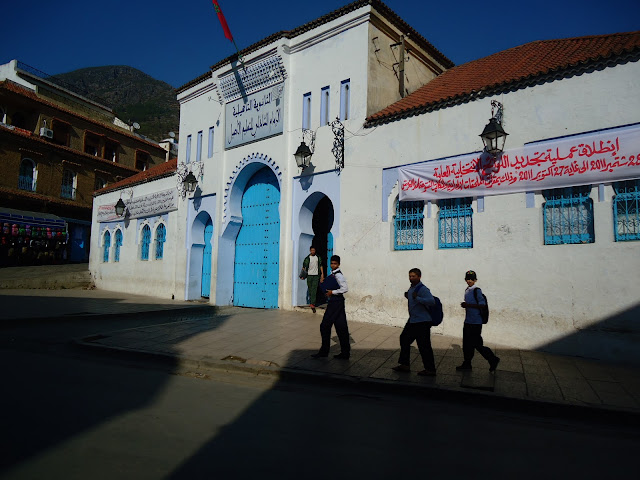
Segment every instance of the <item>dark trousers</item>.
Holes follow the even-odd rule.
[[[470,364],[476,350],[489,362],[493,361],[496,357],[490,348],[483,345],[483,340],[481,334],[482,328],[482,324],[471,324],[465,323],[463,329],[463,348],[464,362]]]
[[[430,334],[431,322],[425,322],[413,323],[407,322],[400,336],[400,342],[401,350],[398,363],[406,366],[410,366],[410,346],[416,340],[425,370],[435,370],[435,364],[432,346],[430,340]]]
[[[308,275],[306,280],[307,282],[309,298],[309,305],[316,305],[316,299],[319,282],[320,276],[318,275]]]
[[[345,309],[345,301],[343,296],[339,295],[332,295],[329,299],[320,327],[320,331],[322,339],[321,353],[328,353],[330,348],[330,338],[332,326],[334,326],[338,337],[342,353],[346,354],[350,353],[349,333],[348,328]]]

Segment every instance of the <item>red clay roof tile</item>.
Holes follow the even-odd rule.
[[[169,175],[177,170],[177,158],[173,158],[166,162],[158,165],[156,165],[149,169],[115,183],[114,183],[94,192],[94,196],[99,195],[123,188],[127,186],[143,183],[162,177]]]
[[[405,117],[418,114],[448,104],[468,100],[472,95],[500,88],[520,86],[533,79],[548,75],[563,73],[578,66],[591,64],[598,61],[616,58],[640,50],[640,31],[632,32],[554,40],[538,41],[503,51],[453,68],[445,72],[410,95],[367,118],[365,125],[372,126]]]

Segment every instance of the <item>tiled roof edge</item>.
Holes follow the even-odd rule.
[[[367,118],[363,126],[369,128],[441,109],[446,108],[507,91],[525,88],[540,83],[571,77],[592,69],[604,68],[626,63],[630,61],[636,61],[640,59],[640,47],[635,47],[628,49],[624,49],[620,52],[612,52],[608,55],[590,59],[573,64],[563,66],[543,72],[501,83],[485,86],[481,90],[468,92],[427,104],[417,106],[393,113],[381,115],[375,114]],[[607,37],[613,35],[598,35],[578,38],[590,38]],[[549,41],[537,41],[532,43],[540,43]]]
[[[126,187],[134,186],[174,175],[177,170],[177,159],[172,159],[167,162],[157,165],[146,171],[140,172],[137,174],[114,183],[94,192],[92,196],[96,197]],[[156,174],[149,174],[155,170],[164,170]]]

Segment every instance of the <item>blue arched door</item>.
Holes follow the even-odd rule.
[[[205,226],[204,235],[204,246],[202,270],[201,292],[201,296],[208,298],[210,297],[211,276],[211,259],[212,249],[211,240],[213,233],[213,226],[212,221],[210,218]]]
[[[279,240],[280,232],[279,211],[280,193],[277,179],[269,168],[262,168],[247,183],[241,202],[242,224],[236,240],[234,275],[234,305],[257,308],[278,308],[279,260]]]

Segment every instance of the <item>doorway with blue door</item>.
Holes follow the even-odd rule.
[[[323,196],[316,206],[313,212],[312,223],[313,235],[312,244],[316,249],[317,254],[323,259],[323,269],[326,275],[331,274],[330,263],[330,258],[333,254],[333,237],[331,230],[334,220],[334,211],[332,202],[327,196]],[[319,305],[327,301],[319,286],[316,293],[317,303]]]
[[[212,276],[212,253],[214,245],[214,229],[213,220],[207,211],[202,210],[195,217],[191,225],[189,237],[190,245],[188,256],[187,278],[185,298],[189,300],[197,300],[203,298],[209,298],[211,294]]]
[[[269,309],[278,308],[280,227],[280,190],[278,180],[270,168],[264,167],[253,174],[244,187],[240,208],[242,222],[235,241],[233,300],[233,305],[238,306]]]

